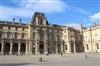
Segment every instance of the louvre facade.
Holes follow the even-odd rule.
[[[35,12],[29,24],[23,24],[21,18],[17,23],[14,17],[12,22],[4,21],[0,21],[0,53],[3,54],[21,54],[19,53],[28,54],[48,54],[46,53],[54,54],[58,54],[62,52],[65,53],[72,53],[89,52],[100,52],[100,25],[94,24],[93,26],[86,28],[83,27],[81,23],[80,25],[80,29],[76,29],[72,27],[67,26],[63,26],[54,24],[50,24],[47,20],[45,14],[37,12]]]

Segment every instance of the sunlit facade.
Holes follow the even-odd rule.
[[[17,23],[14,17],[12,22],[4,21],[0,21],[0,53],[5,54],[21,54],[19,53],[28,54],[48,54],[46,53],[55,54],[60,54],[61,52],[65,53],[69,53],[86,52],[100,52],[100,25],[96,25],[93,27],[92,27],[85,29],[83,27],[81,23],[80,28],[81,29],[76,29],[72,27],[67,26],[63,26],[54,24],[50,24],[47,20],[44,14],[42,13],[35,12],[35,13],[32,17],[30,24],[23,24],[21,18]]]

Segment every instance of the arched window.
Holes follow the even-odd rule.
[[[86,44],[87,51],[89,49],[88,44]]]
[[[67,50],[67,45],[65,45],[65,50]]]
[[[96,48],[99,49],[99,45],[100,44],[96,43]]]

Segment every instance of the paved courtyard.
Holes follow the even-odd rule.
[[[0,55],[0,66],[100,66],[100,54],[99,56],[100,53],[72,53],[74,54],[70,53],[72,54],[64,54],[63,56],[55,54],[51,54],[47,56],[45,55],[25,55],[21,56],[11,55]],[[41,56],[43,61],[41,62],[40,63],[39,58],[41,58]],[[87,58],[86,56],[87,54]]]

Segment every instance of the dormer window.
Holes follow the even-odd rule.
[[[38,17],[38,23],[39,25],[43,25],[42,21],[42,17]]]

